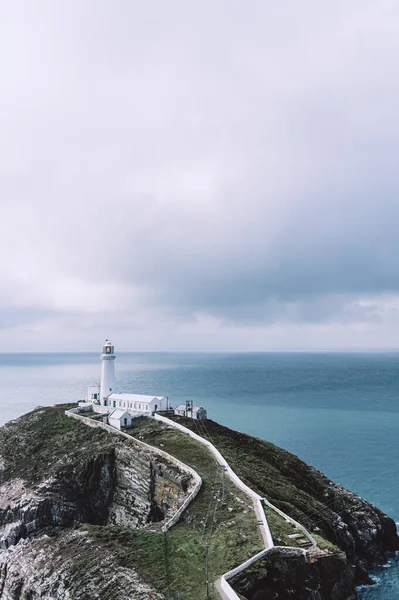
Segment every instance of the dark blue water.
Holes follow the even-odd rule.
[[[399,522],[399,497],[397,484],[399,479],[399,354],[291,354],[287,353],[251,354],[134,353],[117,355],[116,369],[119,390],[168,396],[172,404],[191,399],[207,408],[209,417],[228,426],[271,441],[295,453],[324,472],[331,478],[371,501]],[[38,405],[74,401],[85,396],[87,385],[99,381],[100,371],[99,354],[23,354],[19,355],[0,355],[0,374],[2,385],[0,401],[0,425]],[[392,600],[399,597],[399,565],[396,557],[386,567],[374,573],[378,585],[360,590],[360,598],[370,600]]]

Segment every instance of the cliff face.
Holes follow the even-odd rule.
[[[332,556],[308,563],[303,556],[295,556],[285,555],[277,552],[270,554],[265,558],[233,580],[234,589],[249,600],[287,600],[291,598],[297,600],[351,600],[355,597],[353,590],[354,570],[348,563],[344,563],[339,557]]]
[[[87,549],[91,538],[90,532],[86,531],[59,538],[64,546],[60,547],[53,536],[81,524],[97,526],[122,526],[134,529],[151,527],[174,514],[194,485],[189,476],[154,453],[99,430],[94,430],[65,416],[61,410],[49,409],[35,411],[0,430],[0,549],[1,574],[0,579],[0,598],[56,598],[53,578],[62,589],[76,568],[75,561],[71,558],[82,543]],[[140,575],[132,569],[125,573],[122,565],[112,560],[108,538],[97,536],[98,552],[91,567],[95,569],[107,559],[108,570],[122,569],[119,579],[136,589]],[[71,598],[95,598],[85,587],[89,579],[82,578],[78,596],[75,589]],[[67,548],[71,555],[66,562],[57,563],[57,555],[64,555]],[[29,440],[37,450],[36,456],[30,449]],[[149,597],[136,594],[132,598]],[[100,548],[106,542],[107,548]]]
[[[96,599],[123,600],[164,600],[164,595],[156,590],[137,569],[129,556],[134,548],[134,539],[123,539],[126,534],[117,530],[108,533],[108,538],[95,527],[89,527],[65,531],[54,537],[42,536],[34,540],[22,540],[16,545],[0,553],[0,599],[5,600],[53,600],[58,597],[67,600],[92,600]]]

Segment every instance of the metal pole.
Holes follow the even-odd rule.
[[[168,587],[168,559],[167,540],[167,533],[168,532],[164,531],[164,551],[165,569],[166,587]]]
[[[209,548],[208,543],[205,547],[206,555],[206,578],[206,595],[208,599],[209,597],[209,582],[208,573],[209,567],[208,550]]]

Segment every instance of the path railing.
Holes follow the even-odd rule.
[[[306,528],[276,507],[245,484],[232,469],[226,460],[213,444],[184,426],[170,419],[155,413],[152,418],[185,433],[207,447],[219,464],[223,466],[227,475],[235,485],[251,498],[259,524],[264,545],[264,549],[240,565],[224,574],[215,584],[216,589],[221,597],[228,600],[239,600],[238,596],[227,581],[232,578],[271,552],[276,551],[283,553],[301,555],[306,556],[306,550],[299,548],[274,546],[273,540],[264,509],[264,504],[301,530],[316,548],[317,543]],[[162,527],[165,532],[178,521],[184,511],[196,496],[201,488],[202,480],[198,473],[193,469],[166,452],[148,444],[101,421],[95,421],[79,414],[79,408],[65,411],[67,416],[78,420],[91,427],[101,428],[112,434],[120,435],[134,443],[155,453],[165,458],[193,476],[196,482],[193,490],[182,505],[168,522]]]
[[[158,448],[150,445],[103,422],[94,420],[79,414],[79,409],[72,409],[64,411],[66,415],[79,421],[90,427],[96,428],[100,428],[112,434],[121,436],[129,440],[134,444],[146,449],[162,457],[193,477],[195,484],[193,489],[173,516],[163,526],[162,530],[166,531],[172,527],[180,518],[182,514],[198,494],[202,484],[202,479],[198,473],[193,469],[173,456]]]
[[[214,455],[219,464],[225,468],[225,472],[237,487],[250,497],[253,502],[257,518],[258,516],[261,533],[265,548],[261,551],[234,569],[224,574],[216,583],[216,587],[223,597],[229,600],[239,600],[238,596],[227,581],[244,570],[273,550],[284,548],[284,552],[306,555],[306,550],[300,548],[286,547],[275,547],[263,506],[264,504],[273,510],[300,529],[308,538],[315,548],[317,543],[311,535],[305,528],[246,485],[232,469],[226,460],[216,447],[210,442],[192,431],[188,428],[174,421],[160,415],[154,414],[153,418],[185,433],[207,447],[210,452]]]

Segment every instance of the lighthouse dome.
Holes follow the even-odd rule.
[[[114,347],[111,342],[107,339],[104,344],[103,347],[103,354],[108,354],[106,355],[113,354],[114,354]]]

